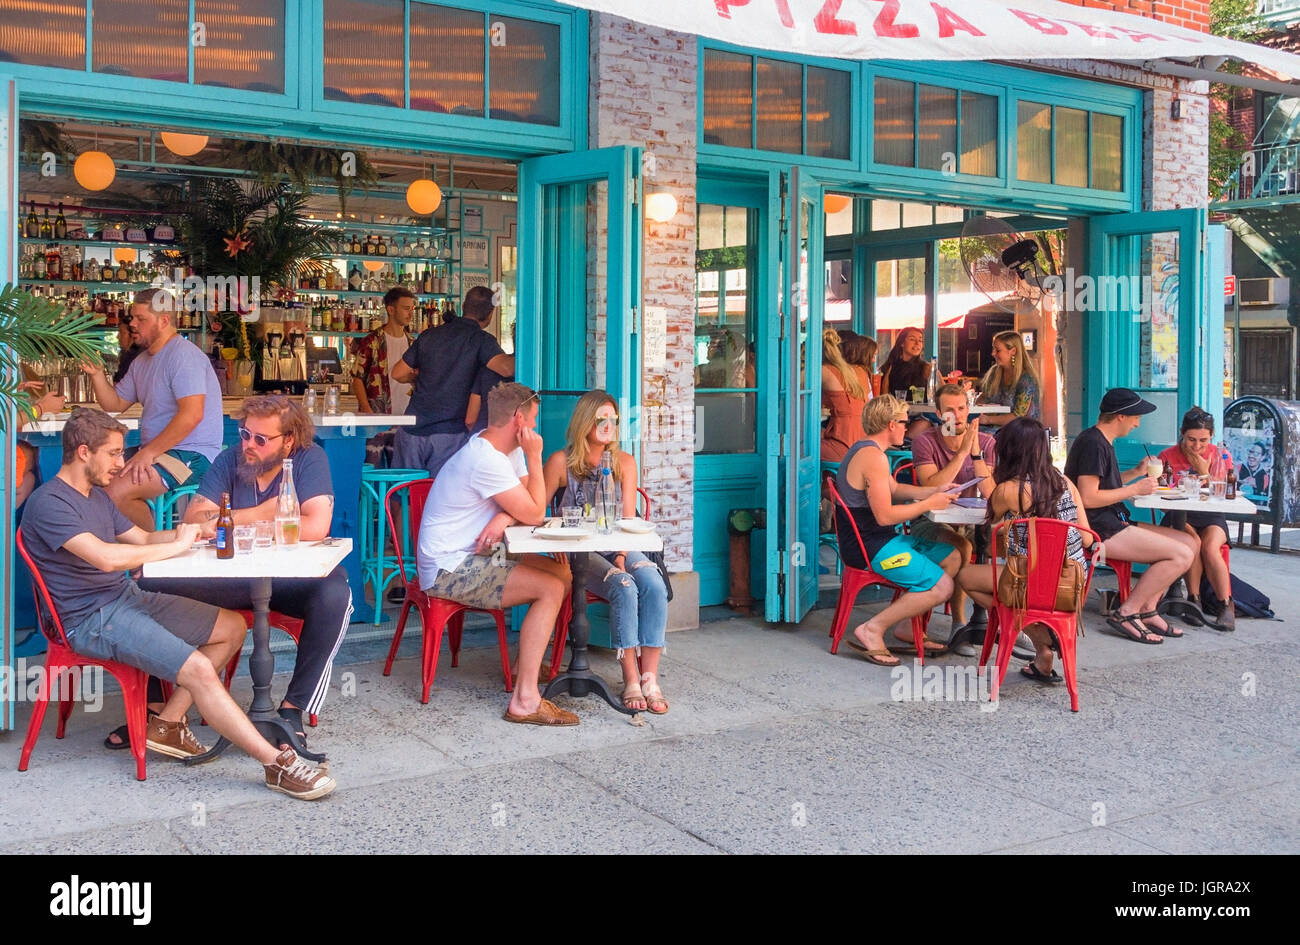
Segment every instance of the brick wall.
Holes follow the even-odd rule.
[[[666,224],[648,222],[645,230],[643,306],[667,310],[667,369],[642,376],[643,410],[639,423],[643,454],[643,483],[654,504],[654,515],[665,541],[666,564],[672,571],[690,571],[693,523],[695,260],[695,222],[697,41],[694,36],[647,26],[609,15],[591,15],[590,108],[591,148],[628,144],[645,148],[648,158],[643,164],[645,193],[666,190],[678,198],[678,214]],[[589,366],[597,372],[603,369],[604,318],[594,315],[590,328]],[[603,270],[603,259],[596,259],[596,267]]]
[[[1162,21],[1173,25],[1204,32],[1209,32],[1209,0],[1060,0],[1065,3],[1087,8],[1093,8],[1133,14]]]

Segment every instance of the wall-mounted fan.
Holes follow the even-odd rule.
[[[968,219],[962,229],[959,246],[962,263],[972,283],[997,306],[1007,312],[1016,313],[1022,300],[1036,306],[1043,296],[1042,281],[1043,271],[1039,259],[1039,247],[1036,241],[1016,233],[1000,217],[976,216]]]

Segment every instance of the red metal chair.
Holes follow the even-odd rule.
[[[60,700],[56,738],[63,739],[72,707],[71,686],[67,684],[73,668],[98,666],[112,674],[122,688],[131,754],[135,757],[137,781],[146,780],[146,742],[147,672],[118,662],[87,657],[74,652],[69,643],[61,621],[41,574],[25,547],[21,527],[16,536],[17,547],[31,574],[39,626],[48,643],[44,672],[45,684],[40,687],[38,698],[33,707],[27,735],[21,750],[18,771],[26,771],[41,727],[54,681],[58,680]]]
[[[836,489],[832,478],[827,476],[827,487],[832,499],[843,512],[849,523],[863,560],[868,563],[868,569],[855,568],[845,564],[843,570],[841,588],[830,630],[831,642],[830,653],[837,653],[839,644],[846,630],[849,617],[859,594],[864,588],[874,585],[880,585],[893,589],[895,601],[905,590],[869,568],[869,555],[868,557],[855,520]],[[930,613],[914,616],[911,620],[914,644],[918,660],[924,665],[924,644]],[[841,546],[845,542],[841,536]]]
[[[1060,573],[1067,556],[1067,541],[1070,528],[1093,535],[1094,543],[1101,540],[1091,529],[1057,519],[1022,518],[998,524],[993,531],[994,547],[998,547],[998,533],[1005,528],[1026,523],[1036,530],[1037,556],[1027,562],[1028,582],[1025,610],[1014,609],[1002,603],[997,596],[998,565],[995,558],[989,562],[993,579],[993,605],[989,614],[989,623],[978,664],[983,672],[996,639],[998,648],[996,681],[992,687],[991,699],[996,700],[1006,673],[1015,640],[1024,626],[1036,623],[1044,624],[1056,635],[1072,710],[1078,712],[1076,644],[1078,615],[1074,611],[1066,612],[1054,610]],[[1089,568],[1082,596],[1085,601],[1090,587],[1093,569]],[[1027,552],[1030,543],[1026,535]]]
[[[558,675],[562,661],[568,633],[573,614],[572,596],[570,592],[565,598],[557,617],[557,629],[552,646],[551,662],[544,681],[552,680]],[[644,506],[642,517],[648,521],[650,517],[651,503],[647,493],[643,488],[638,487],[637,493]],[[591,591],[586,591],[586,603],[609,603],[603,597]]]
[[[296,645],[299,643],[303,625],[303,619],[289,616],[276,611],[271,611],[268,616],[269,627],[281,630],[293,639]],[[224,683],[228,691],[238,667],[242,653],[237,652],[232,658],[224,671]],[[245,618],[247,626],[251,631],[254,621],[254,616],[252,610],[242,610],[238,612]],[[308,724],[313,727],[318,726],[318,716],[314,713],[308,713]]]
[[[486,610],[427,595],[418,585],[418,580],[408,580],[400,541],[395,543],[397,566],[405,585],[405,596],[383,673],[389,677],[412,606],[419,611],[422,624],[422,685],[421,702],[427,704],[435,676],[443,629],[447,628],[452,651],[452,667],[457,666],[462,637],[464,614],[467,610],[491,614],[496,621],[506,692],[512,692],[513,685],[503,609]],[[391,534],[400,535],[393,518],[392,499],[402,490],[409,490],[409,527],[418,544],[418,530],[433,478],[425,478],[395,485],[386,493],[384,505]]]

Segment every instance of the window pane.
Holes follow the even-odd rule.
[[[1057,106],[1055,139],[1056,157],[1056,183],[1064,186],[1088,187],[1088,112],[1081,110]]]
[[[919,86],[920,104],[920,127],[918,133],[918,166],[923,169],[943,171],[956,171],[957,136],[956,119],[956,90],[924,85]]]
[[[1123,117],[1092,113],[1092,148],[1091,167],[1092,173],[1091,186],[1095,189],[1118,191],[1123,190]]]
[[[963,208],[959,206],[937,205],[935,208],[935,224],[952,223],[960,223],[964,221],[965,217]]]
[[[832,194],[827,193],[823,203],[828,210],[825,215],[825,224],[824,235],[828,237],[846,235],[852,235],[853,229],[854,199],[848,195]]]
[[[850,73],[808,66],[807,73],[807,109],[806,152],[809,156],[846,159],[850,158],[850,135],[852,110]]]
[[[994,177],[998,175],[997,150],[999,111],[997,97],[969,92],[963,92],[961,100],[961,154],[959,169],[960,173]]]
[[[412,3],[410,17],[410,81],[411,109],[482,117],[484,113],[484,16],[480,13],[418,3]]]
[[[824,321],[829,322],[840,322],[845,328],[849,328],[853,313],[852,302],[852,289],[853,261],[849,259],[832,259],[825,262],[825,288]]]
[[[903,228],[927,227],[933,224],[933,209],[931,204],[909,203],[902,203],[902,224]]]
[[[1179,235],[1177,231],[1140,236],[1141,267],[1138,279],[1130,279],[1131,291],[1143,294],[1139,306],[1134,306],[1134,315],[1139,319],[1141,342],[1138,385],[1142,387],[1176,389],[1178,385],[1179,283]]]
[[[723,248],[723,228],[724,208],[716,205],[698,204],[698,250],[709,250]]]
[[[47,66],[85,71],[85,0],[38,0],[25,5],[21,19],[6,17],[0,23],[0,60],[39,66]]]
[[[901,204],[895,201],[881,200],[873,200],[871,204],[871,227],[873,231],[892,230],[900,228],[901,212]]]
[[[1051,106],[1021,100],[1018,104],[1018,179],[1051,183]]]
[[[560,31],[558,25],[495,15],[491,15],[492,41],[489,46],[490,117],[554,126],[560,123]]]
[[[704,122],[704,143],[744,148],[752,148],[752,117],[753,101],[752,78],[752,58],[746,55],[705,49],[705,62],[703,118]]]
[[[697,453],[752,453],[757,445],[757,404],[755,395],[735,389],[756,387],[756,357],[754,307],[749,291],[757,248],[748,241],[751,215],[757,212],[748,208],[701,205],[698,235],[701,240],[697,257],[697,316],[695,336],[696,432]],[[709,242],[726,244],[718,248],[709,248],[705,242],[706,235]]]
[[[404,29],[402,0],[324,0],[324,95],[325,99],[399,107],[404,107]]]
[[[195,83],[276,93],[283,93],[285,40],[283,0],[271,0],[256,4],[245,4],[235,0],[195,0],[195,19],[205,25],[206,45],[195,45]]]
[[[914,140],[914,103],[915,87],[913,83],[878,76],[875,81],[875,106],[873,137],[874,145],[874,158],[877,163],[908,167],[914,166],[913,146]]]
[[[159,0],[146,4],[133,0],[96,0],[93,6],[93,70],[101,73],[188,83],[189,0]]]
[[[759,58],[757,62],[757,145],[758,149],[795,153],[802,153],[802,67],[798,64]]]

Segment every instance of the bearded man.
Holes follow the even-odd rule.
[[[248,397],[237,415],[241,443],[220,453],[203,476],[197,494],[185,510],[183,521],[198,524],[204,538],[213,536],[223,493],[229,493],[236,526],[274,520],[285,459],[291,459],[294,486],[301,506],[300,542],[317,541],[329,536],[334,500],[328,461],[324,450],[313,442],[314,426],[308,414],[295,401],[283,396]],[[303,737],[302,713],[318,714],[328,690],[333,662],[351,620],[352,596],[345,570],[340,565],[325,580],[277,578],[273,580],[270,610],[303,620],[294,671],[279,711]],[[141,580],[141,587],[181,595],[236,610],[252,609],[249,580],[233,579],[205,581],[201,586],[179,579]]]

